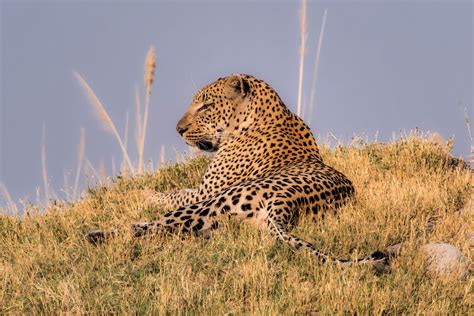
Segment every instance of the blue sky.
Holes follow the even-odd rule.
[[[145,148],[145,158],[158,162],[161,145],[165,146],[168,160],[174,159],[176,150],[185,152],[186,146],[175,131],[175,125],[198,88],[220,77],[235,73],[248,73],[266,81],[276,89],[289,108],[296,110],[299,57],[299,1],[53,1],[3,1],[1,2],[0,109],[0,178],[15,199],[22,197],[35,201],[35,188],[41,185],[41,137],[43,124],[46,132],[47,167],[52,188],[61,196],[64,172],[75,170],[80,128],[86,129],[86,156],[97,168],[102,160],[111,175],[111,156],[119,160],[120,150],[114,138],[102,129],[72,73],[73,68],[81,73],[95,91],[122,132],[127,111],[134,113],[134,84],[142,85],[144,57],[149,46],[154,45],[157,51],[157,74],[150,106],[149,130]],[[310,125],[316,134],[324,136],[330,132],[345,140],[358,133],[388,141],[393,133],[418,127],[425,131],[436,131],[445,137],[455,136],[455,155],[468,156],[470,143],[463,117],[465,107],[473,120],[473,4],[469,1],[310,1],[308,5],[308,37],[305,69],[304,100],[308,101],[316,48],[324,9],[328,10],[326,29],[321,55],[316,105]],[[137,160],[131,144],[132,159]]]

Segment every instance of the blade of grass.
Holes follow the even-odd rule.
[[[305,52],[306,36],[306,16],[307,0],[302,0],[301,5],[301,15],[300,34],[301,38],[300,47],[300,59],[299,72],[298,89],[297,110],[297,114],[301,116],[301,109],[302,87],[303,83],[304,65]]]
[[[136,85],[134,91],[135,89],[135,122],[136,126],[135,135],[135,139],[137,146],[137,150],[139,156],[140,153],[140,146],[141,140],[140,142],[142,131],[142,126],[141,107],[141,103],[138,86]]]
[[[105,108],[96,95],[92,89],[82,76],[78,72],[74,71],[73,72],[74,75],[79,82],[87,96],[91,104],[95,108],[100,120],[107,131],[111,132],[116,138],[122,151],[123,156],[132,174],[134,173],[134,169],[128,154],[125,146],[117,130],[115,125],[105,109]]]
[[[163,145],[161,146],[160,155],[160,167],[164,166],[165,162],[165,146]]]
[[[103,185],[107,185],[107,174],[105,164],[103,159],[101,159],[99,163],[99,170],[100,183]]]
[[[471,148],[470,149],[470,157],[468,158],[471,163],[473,163],[474,161],[474,139],[473,135],[471,131],[470,121],[469,116],[467,112],[467,108],[465,108],[464,115],[464,120],[467,127]]]
[[[45,198],[49,201],[51,197],[48,178],[47,170],[46,165],[46,144],[45,146],[46,130],[45,126],[43,123],[42,134],[41,155],[41,167],[43,183],[44,188]]]
[[[138,174],[142,174],[143,170],[143,155],[146,133],[149,108],[149,103],[151,92],[151,87],[154,80],[155,71],[156,65],[156,58],[155,49],[152,45],[148,50],[145,62],[145,71],[144,82],[146,89],[144,109],[143,122],[140,136],[139,155]]]
[[[85,157],[85,161],[87,166],[92,173],[93,176],[99,181],[100,181],[100,176],[97,170],[96,169],[87,157]]]
[[[124,137],[123,135],[125,149],[126,149],[128,153],[128,138],[129,120],[129,113],[127,110],[125,118]],[[121,165],[125,165],[126,164],[125,159],[122,159]],[[114,174],[115,176],[115,173]]]
[[[325,9],[323,17],[321,30],[319,36],[318,44],[314,68],[312,81],[310,101],[309,104],[309,110],[308,125],[310,125],[314,108],[316,96],[317,80],[318,76],[318,72],[320,60],[320,55],[325,28],[327,13],[328,9]]]
[[[14,212],[10,212],[16,215],[18,214],[18,209],[16,203],[14,203],[5,184],[2,182],[0,182],[0,196],[3,196],[7,203],[8,209],[12,210]]]
[[[77,193],[79,182],[79,180],[82,168],[82,164],[84,159],[85,151],[85,129],[81,127],[80,132],[80,140],[78,148],[78,158],[76,172],[73,191],[73,199],[77,199]]]
[[[64,192],[66,195],[66,199],[69,200],[73,199],[73,197],[71,189],[73,189],[73,188],[69,186],[69,172],[65,170],[63,173],[63,176],[64,186],[60,191]]]

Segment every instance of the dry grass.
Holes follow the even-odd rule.
[[[471,129],[471,125],[469,116],[467,112],[467,109],[465,109],[464,115],[464,119],[467,129],[470,142],[471,146],[470,151],[470,156],[469,158],[471,163],[473,163],[474,161],[474,138]]]
[[[41,171],[43,183],[44,192],[46,200],[47,201],[51,199],[51,197],[49,181],[46,164],[46,129],[44,125],[43,125],[42,129],[42,133],[41,154]]]
[[[298,90],[297,109],[297,113],[300,117],[301,113],[302,97],[302,91],[304,72],[304,63],[306,48],[306,42],[307,34],[306,30],[307,26],[306,18],[307,12],[307,0],[301,0],[301,9],[300,32],[300,58],[299,71]]]
[[[134,168],[129,157],[126,147],[114,123],[110,117],[102,103],[97,96],[93,90],[85,80],[77,71],[72,72],[80,84],[88,98],[91,104],[94,108],[105,130],[113,134],[118,142],[122,152],[123,157],[126,162],[129,169],[133,174]]]
[[[327,14],[327,9],[325,9],[323,17],[322,24],[319,36],[314,66],[311,88],[309,106],[309,111],[307,121],[309,126],[311,125],[312,115],[314,108],[316,100],[317,83],[319,66],[320,62],[320,56],[325,29]]]
[[[151,93],[151,87],[153,83],[155,74],[156,64],[156,58],[155,49],[152,45],[148,50],[145,62],[145,71],[144,82],[146,90],[145,97],[144,111],[143,116],[143,121],[137,127],[140,133],[139,142],[139,151],[138,155],[139,159],[138,168],[138,174],[143,174],[143,153],[144,149],[147,126],[149,109],[149,104]],[[139,116],[137,113],[137,120],[139,120]],[[136,102],[139,102],[138,98]],[[139,106],[136,107],[139,109]]]
[[[79,185],[80,176],[82,169],[82,165],[84,160],[85,154],[85,144],[86,140],[85,135],[85,129],[81,127],[80,132],[80,140],[78,148],[78,158],[76,170],[73,192],[73,199],[75,200],[77,197],[77,193]]]
[[[18,211],[16,203],[14,203],[12,198],[7,188],[3,182],[0,182],[0,197],[4,199],[7,203],[7,210],[9,210],[9,214],[18,214]]]
[[[199,158],[138,177],[115,179],[113,185],[91,189],[85,198],[73,204],[51,206],[43,216],[32,205],[23,217],[0,216],[0,314],[112,313],[207,314],[290,314],[358,312],[362,314],[373,313],[467,314],[473,307],[472,280],[443,282],[428,277],[416,252],[419,246],[429,241],[445,241],[457,246],[472,261],[473,254],[464,237],[466,232],[473,230],[472,218],[455,212],[463,206],[473,190],[471,171],[452,166],[453,161],[444,149],[423,139],[412,137],[392,144],[361,144],[322,150],[326,162],[344,172],[353,180],[358,192],[357,201],[340,209],[338,215],[327,214],[323,220],[311,221],[306,217],[294,231],[323,249],[341,257],[354,256],[401,241],[405,244],[403,252],[393,263],[391,273],[377,276],[367,267],[342,269],[329,265],[321,266],[305,252],[295,253],[269,236],[243,224],[228,222],[209,239],[168,235],[134,240],[125,235],[97,248],[84,242],[83,234],[93,228],[127,227],[131,221],[156,218],[161,211],[146,202],[139,189],[150,188],[161,190],[197,186],[209,158]],[[434,231],[430,234],[426,228],[427,222],[435,222]]]
[[[137,171],[132,163],[127,148],[129,128],[129,117],[128,112],[126,113],[124,133],[123,137],[120,136],[115,124],[109,115],[104,106],[86,80],[77,72],[73,71],[74,76],[75,76],[95,110],[102,125],[106,130],[114,135],[122,151],[122,161],[120,171],[124,175],[130,172],[132,175],[136,173],[140,175],[144,172],[143,157],[147,127],[151,89],[154,80],[156,67],[156,55],[154,47],[150,46],[146,56],[145,63],[144,83],[145,87],[145,96],[142,115],[142,106],[139,94],[139,89],[135,86],[135,140],[137,144],[138,160]],[[75,199],[77,187],[75,183],[73,198]],[[82,162],[80,151],[78,161]],[[113,168],[115,171],[115,164],[113,161]],[[80,144],[80,146],[85,146],[85,144]]]
[[[141,110],[142,112],[141,106],[141,102],[138,85],[137,87],[136,85],[134,90],[135,98],[135,141],[137,145],[137,152],[140,152],[141,141],[142,129],[142,123],[143,125]]]

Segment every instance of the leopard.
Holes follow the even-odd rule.
[[[234,218],[240,222],[245,222],[268,233],[294,250],[305,249],[321,263],[332,262],[345,266],[388,261],[385,252],[377,251],[358,259],[339,259],[319,249],[312,243],[292,234],[291,230],[303,214],[309,214],[316,218],[330,209],[337,210],[355,196],[355,186],[343,173],[324,163],[320,150],[308,125],[287,107],[274,89],[264,81],[245,74],[234,74],[219,79],[205,86],[195,94],[187,110],[177,124],[176,130],[187,145],[205,152],[212,152],[213,156],[197,189],[187,189],[165,193],[155,192],[151,199],[167,211],[156,220],[136,223],[132,225],[133,236],[139,237],[160,232],[206,235],[219,227],[222,218]],[[96,230],[86,234],[86,239],[93,243],[99,243],[116,235],[116,230],[106,231]]]

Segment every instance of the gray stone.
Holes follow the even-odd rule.
[[[421,251],[425,261],[428,272],[433,276],[442,278],[463,279],[469,274],[469,260],[462,254],[460,250],[452,245],[445,243],[431,243],[421,247]]]

